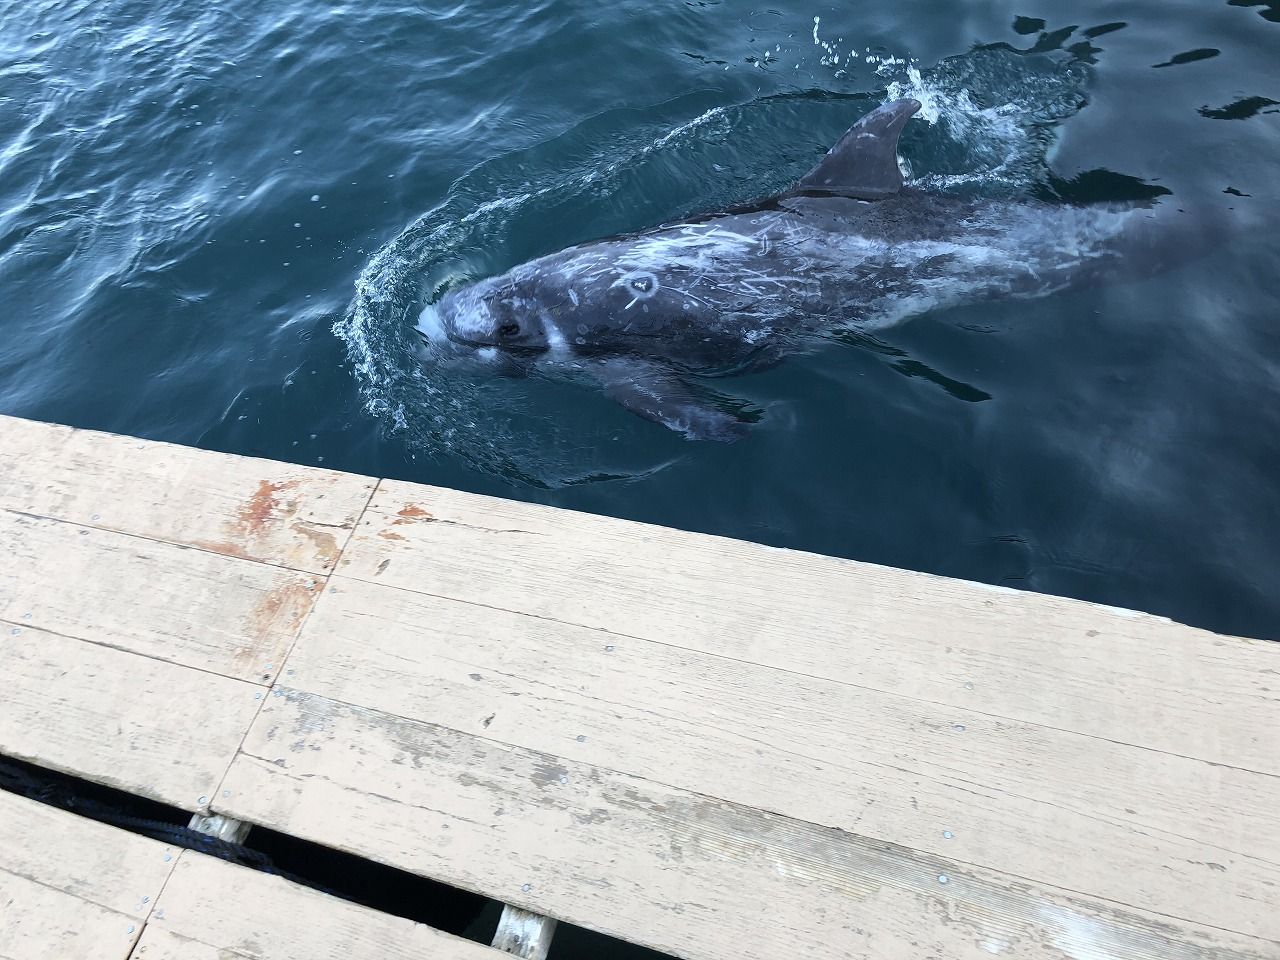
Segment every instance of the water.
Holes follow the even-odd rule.
[[[1280,535],[1277,260],[1280,7],[1241,0],[1077,2],[1065,20],[1054,5],[915,2],[841,4],[712,2],[344,3],[0,0],[0,412],[235,452],[439,484],[1148,610],[1223,631],[1268,637],[1280,633]],[[1161,202],[1216,209],[1231,220],[1229,236],[1170,272],[1023,301],[956,308],[845,338],[767,371],[717,383],[763,414],[748,438],[735,444],[689,443],[578,384],[493,378],[425,364],[416,327],[425,305],[447,287],[578,242],[760,197],[798,178],[858,116],[890,95],[915,95],[926,105],[901,147],[911,176],[932,190],[1082,200],[1164,193]]]

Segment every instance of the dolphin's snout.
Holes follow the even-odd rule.
[[[446,295],[437,306],[443,333],[453,343],[476,349],[493,348],[509,352],[542,352],[548,348],[547,332],[534,304],[506,289],[492,289],[487,282],[481,283]]]

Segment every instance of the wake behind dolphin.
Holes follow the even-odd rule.
[[[437,351],[481,356],[501,375],[530,373],[592,380],[626,409],[694,439],[734,439],[751,420],[744,404],[709,389],[706,380],[766,367],[840,329],[887,325],[939,308],[997,298],[1045,296],[1083,278],[1106,276],[1123,255],[1150,247],[1153,208],[1069,205],[966,198],[905,187],[897,156],[898,137],[921,103],[904,97],[863,116],[794,188],[750,207],[700,217],[635,234],[572,247],[447,294],[423,314],[424,331]]]

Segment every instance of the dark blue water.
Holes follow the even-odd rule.
[[[0,412],[218,449],[445,485],[1149,610],[1226,631],[1275,637],[1280,622],[1279,317],[1277,312],[1280,7],[1242,0],[1130,0],[1071,4],[888,2],[830,5],[674,0],[642,3],[361,2],[357,3],[0,0]],[[499,381],[421,367],[415,325],[422,307],[446,283],[496,272],[566,245],[769,194],[801,175],[852,121],[892,92],[922,98],[927,119],[911,121],[901,152],[927,189],[1092,201],[1144,190],[1227,217],[1229,231],[1172,271],[1050,296],[936,311],[720,384],[763,414],[749,437],[733,445],[694,443],[630,415],[592,389],[535,378]]]

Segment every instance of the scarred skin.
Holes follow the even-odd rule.
[[[995,298],[1046,296],[1084,278],[1108,277],[1122,257],[1156,249],[1160,225],[1154,207],[1058,206],[1043,203],[964,199],[903,188],[895,154],[898,133],[920,104],[901,99],[864,116],[795,190],[760,205],[569,248],[449,293],[434,308],[434,322],[452,348],[496,354],[509,366],[568,369],[592,375],[612,398],[640,415],[698,439],[732,439],[745,429],[735,405],[691,383],[691,379],[736,373],[776,362],[835,329],[887,326],[930,310]]]

